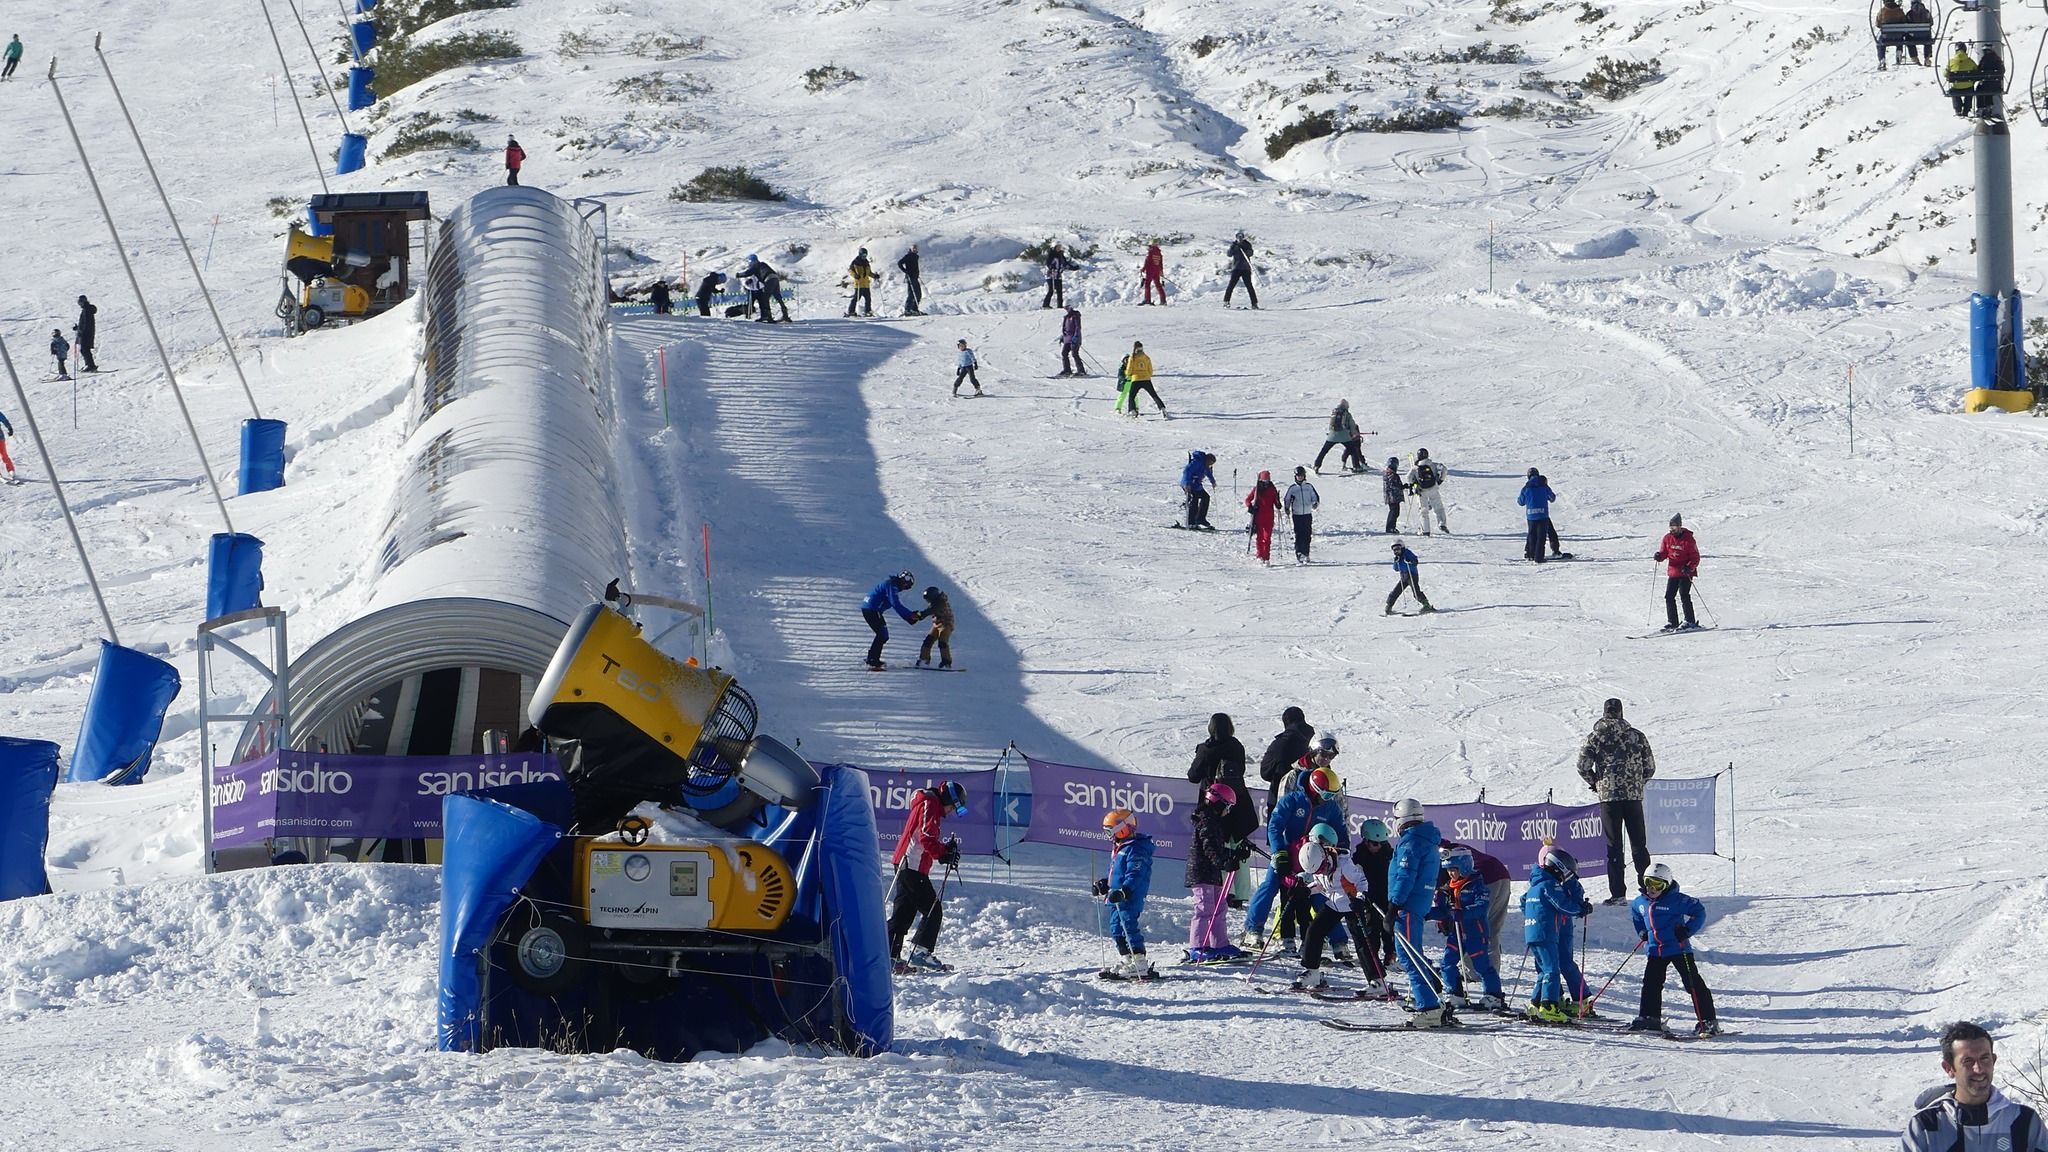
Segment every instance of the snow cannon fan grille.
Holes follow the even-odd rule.
[[[751,696],[736,684],[730,684],[721,697],[706,727],[705,738],[698,751],[698,767],[703,775],[718,783],[730,778],[744,762],[758,725],[758,706]]]

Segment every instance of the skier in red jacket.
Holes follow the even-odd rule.
[[[508,141],[505,149],[504,162],[507,173],[507,186],[515,186],[519,185],[519,172],[527,156],[514,137],[508,136]]]
[[[1257,557],[1270,566],[1271,541],[1281,497],[1271,478],[1270,471],[1261,471],[1257,483],[1246,497],[1246,505],[1252,516],[1252,530],[1255,538]]]
[[[1653,559],[1667,563],[1667,580],[1664,594],[1667,622],[1662,632],[1699,629],[1690,593],[1701,558],[1695,537],[1682,524],[1682,517],[1674,513],[1669,522],[1669,529]],[[1684,622],[1680,623],[1677,604],[1683,598]]]
[[[940,839],[940,823],[945,814],[961,815],[966,811],[965,790],[955,781],[945,781],[940,785],[916,791],[891,861],[895,867],[894,900],[888,925],[891,955],[897,972],[948,970],[933,954],[943,917],[943,906],[927,875],[933,864],[956,865],[961,855],[956,838]],[[919,921],[908,962],[902,958],[902,944],[913,920]]]
[[[1149,305],[1153,303],[1152,294],[1155,286],[1159,292],[1159,305],[1165,305],[1167,301],[1163,278],[1163,256],[1159,244],[1150,244],[1143,262],[1142,282],[1144,297],[1140,304]]]

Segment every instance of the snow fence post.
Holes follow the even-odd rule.
[[[1729,781],[1730,817],[1729,823],[1731,847],[1730,857],[1731,867],[1731,897],[1739,893],[1736,839],[1737,816],[1735,786],[1735,766],[1731,760],[1726,769]]]

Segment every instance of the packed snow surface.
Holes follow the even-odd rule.
[[[2048,730],[2030,698],[2046,636],[2023,606],[2048,533],[2048,438],[2030,418],[1959,415],[1970,264],[1968,131],[1922,72],[1874,72],[1861,10],[1798,5],[1286,4],[1271,0],[789,0],[758,6],[570,0],[464,13],[422,35],[505,30],[524,54],[442,73],[357,116],[374,162],[333,189],[426,188],[442,210],[499,179],[497,136],[521,135],[528,183],[608,203],[617,284],[698,277],[757,253],[792,279],[793,326],[620,317],[617,446],[637,587],[700,596],[709,524],[718,658],[762,700],[765,728],[818,757],[889,768],[987,768],[1009,743],[1042,758],[1177,775],[1213,710],[1231,712],[1255,757],[1289,703],[1344,742],[1339,766],[1357,792],[1431,800],[1585,798],[1572,758],[1603,697],[1621,696],[1670,777],[1724,770],[1723,859],[1670,861],[1711,919],[1696,943],[1730,1036],[1701,1045],[1501,1026],[1459,1035],[1338,1034],[1315,1018],[1392,1014],[1259,993],[1289,972],[1190,971],[1146,987],[1109,986],[1086,854],[1022,849],[1014,866],[975,860],[948,891],[947,976],[900,981],[897,1051],[868,1062],[778,1046],[671,1067],[629,1055],[433,1052],[437,875],[425,867],[339,865],[207,878],[200,871],[193,644],[207,536],[222,527],[42,74],[51,53],[222,482],[247,410],[90,52],[100,29],[268,415],[290,421],[288,488],[229,501],[235,527],[266,539],[266,601],[287,607],[299,652],[366,602],[419,345],[416,309],[286,342],[272,320],[286,214],[318,188],[288,95],[301,91],[323,156],[341,132],[300,47],[284,77],[259,19],[166,2],[20,0],[9,12],[30,53],[0,94],[0,326],[50,442],[125,643],[169,658],[187,677],[146,783],[59,788],[49,858],[58,895],[0,905],[0,1148],[816,1146],[841,1148],[1272,1147],[1814,1149],[1881,1147],[1938,1069],[1933,1036],[1959,1016],[1997,1029],[2009,1088],[2036,1059],[2047,995],[2039,758]],[[1173,532],[1178,466],[1196,448],[1218,454],[1217,524],[1258,474],[1311,462],[1337,399],[1350,399],[1374,465],[1424,447],[1447,465],[1451,535],[1409,536],[1438,616],[1382,616],[1392,579],[1376,478],[1323,475],[1314,565],[1257,565],[1240,535]],[[0,397],[17,430],[0,561],[0,731],[72,744],[101,628],[16,404]],[[953,594],[960,674],[864,673],[857,597],[901,567]],[[1662,619],[1654,544],[1675,511],[1700,535],[1703,634],[1638,640]],[[1055,379],[1057,318],[1023,249],[1051,238],[1072,246],[1092,379]],[[922,245],[931,317],[842,319],[841,270],[862,245],[884,270],[878,312],[901,310],[895,256]],[[1571,563],[1525,566],[1515,492],[1529,466],[1549,476]],[[1640,987],[1625,915],[1598,910],[1583,965],[1625,1017]],[[82,291],[99,302],[101,376],[55,381],[44,349]],[[1270,156],[1266,139],[1313,110],[1349,127],[1434,108],[1463,116],[1459,130],[1333,133]],[[2026,122],[2015,124],[2022,289],[2043,287],[2032,248],[2048,177]],[[1134,339],[1145,342],[1172,418],[1113,414],[1109,380]],[[696,204],[667,194],[706,167],[745,164],[787,200]],[[1189,914],[1177,867],[1161,865],[1147,919],[1156,962],[1175,959]],[[1257,246],[1261,310],[1223,309],[1224,247],[1240,227]],[[1586,89],[1602,58],[1651,63],[1646,86],[1611,101]],[[479,142],[381,158],[423,116]],[[1161,241],[1172,304],[1139,309],[1138,258]],[[949,396],[955,340],[979,351],[986,398]],[[317,4],[305,10],[331,61],[339,23]],[[888,658],[907,665],[918,630],[899,626]]]

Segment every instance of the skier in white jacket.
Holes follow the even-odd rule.
[[[1368,897],[1369,881],[1362,867],[1338,845],[1338,834],[1329,824],[1317,823],[1296,850],[1300,876],[1312,895],[1314,911],[1306,932],[1302,954],[1303,972],[1295,987],[1314,993],[1328,983],[1320,970],[1325,942],[1341,921],[1360,942],[1368,940],[1360,916]],[[1368,978],[1367,996],[1384,994],[1383,972],[1378,970],[1379,958],[1373,949],[1360,946],[1356,960]]]
[[[1421,530],[1423,535],[1431,536],[1430,517],[1433,510],[1439,527],[1448,534],[1447,518],[1441,496],[1441,488],[1447,473],[1443,465],[1430,459],[1428,449],[1417,449],[1415,464],[1410,472],[1409,484],[1420,506]]]
[[[1294,535],[1294,550],[1297,563],[1307,563],[1310,558],[1314,511],[1319,507],[1319,495],[1313,485],[1308,482],[1306,468],[1298,465],[1294,472],[1294,480],[1283,497],[1283,507],[1292,518]]]
[[[972,382],[975,396],[984,395],[975,372],[979,362],[964,338],[957,342],[958,355],[956,377],[952,387],[952,395],[958,397],[960,384],[964,381]]]

